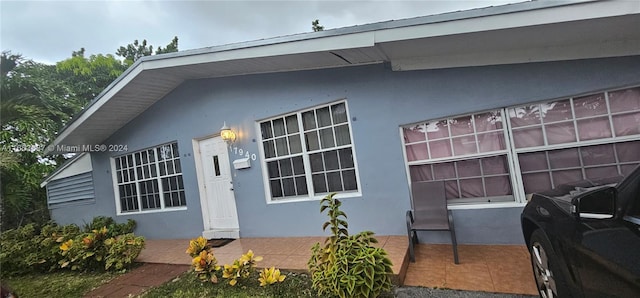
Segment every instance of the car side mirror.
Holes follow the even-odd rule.
[[[573,208],[573,212],[578,218],[587,219],[604,219],[613,218],[615,214],[617,192],[614,187],[606,187],[585,194],[577,197],[572,200]]]

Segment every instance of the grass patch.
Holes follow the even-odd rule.
[[[258,280],[259,272],[254,272],[247,280],[239,280],[235,286],[230,286],[227,280],[221,278],[217,284],[207,283],[203,283],[198,280],[194,272],[190,270],[169,282],[144,293],[141,297],[148,298],[181,297],[179,298],[204,297],[290,297],[316,297],[311,289],[311,280],[308,274],[302,273],[282,272],[288,276],[282,283],[264,287],[260,287]]]
[[[37,274],[29,274],[21,276],[8,278],[4,279],[2,283],[7,285],[20,297],[81,297],[94,288],[118,276],[121,273],[107,272],[82,272],[60,271],[56,272]]]

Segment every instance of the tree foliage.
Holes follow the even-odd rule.
[[[322,31],[324,30],[324,26],[321,26],[319,20],[317,19],[313,21],[312,22],[312,30],[315,32]]]
[[[79,109],[79,104],[67,98],[69,91],[61,76],[57,73],[54,66],[41,64],[4,51],[1,56],[2,72],[0,91],[2,99],[0,103],[1,126],[0,135],[1,157],[3,161],[0,167],[1,190],[0,195],[2,200],[1,211],[2,229],[14,227],[30,221],[40,222],[48,220],[48,211],[46,205],[45,192],[39,186],[44,174],[52,170],[56,157],[46,158],[42,156],[42,144],[46,144],[63,123],[69,119],[73,113]]]
[[[147,42],[145,38],[141,43],[137,39],[132,43],[126,46],[122,46],[116,51],[116,55],[124,58],[124,64],[128,66],[132,65],[136,61],[142,57],[147,56],[154,54],[154,48],[151,44],[147,46]],[[156,49],[155,54],[169,53],[178,51],[178,38],[176,35],[173,39],[165,48],[159,47]]]
[[[45,190],[39,186],[45,176],[54,170],[56,165],[65,160],[62,156],[44,156],[44,146],[52,141],[56,134],[71,118],[95,98],[136,60],[141,57],[153,54],[153,47],[144,40],[140,44],[137,40],[132,44],[121,47],[116,51],[116,55],[123,57],[125,61],[121,61],[112,54],[101,54],[86,56],[84,48],[72,52],[71,57],[52,65],[38,63],[8,51],[2,52],[0,66],[0,99],[0,215],[1,229],[5,230],[17,227],[31,222],[42,223],[49,219]],[[172,41],[164,47],[158,47],[154,54],[174,52],[178,51],[178,38],[174,37]]]
[[[110,54],[104,55],[100,54],[87,57],[84,56],[85,49],[82,48],[78,51],[74,51],[71,58],[61,61],[56,64],[56,71],[63,76],[71,91],[68,95],[81,102],[85,105],[93,99],[107,86],[126,70],[127,66]]]
[[[160,47],[156,50],[156,54],[162,54],[166,53],[177,52],[178,50],[178,38],[179,37],[175,36],[174,37],[170,43],[164,48]]]

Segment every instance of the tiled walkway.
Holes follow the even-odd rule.
[[[416,263],[410,263],[403,285],[431,287],[490,292],[537,295],[535,284],[529,259],[529,253],[524,245],[458,245],[459,260],[460,264],[453,264],[453,253],[450,245],[436,244],[419,244],[416,248]]]
[[[307,263],[311,255],[311,247],[318,242],[323,243],[325,237],[293,237],[291,238],[246,238],[238,239],[222,247],[214,248],[214,254],[219,264],[229,264],[251,249],[255,255],[262,256],[263,260],[256,265],[259,267],[269,267],[274,266],[282,269],[293,270],[307,270]],[[188,238],[176,240],[146,240],[146,247],[137,259],[138,262],[177,264],[191,264],[191,258],[185,252],[189,242]],[[406,258],[407,244],[406,237],[400,236],[376,236],[379,245],[385,249],[394,265],[393,268],[395,275],[400,273]]]
[[[409,263],[407,252],[408,244],[405,236],[377,236],[379,243],[387,252],[394,265],[393,269],[397,282],[409,286],[435,287],[464,290],[537,295],[526,246],[510,245],[458,245],[460,264],[454,265],[451,246],[442,244],[419,244],[416,248],[416,263]],[[294,238],[246,238],[238,239],[222,247],[213,249],[219,264],[231,263],[242,254],[251,249],[256,255],[263,256],[263,260],[256,265],[260,267],[275,267],[288,270],[306,270],[311,253],[310,248],[314,243],[324,241],[324,237],[298,237]],[[138,258],[138,262],[191,265],[191,258],[185,253],[189,239],[179,239],[177,240],[147,240],[145,249]]]

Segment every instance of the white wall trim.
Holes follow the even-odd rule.
[[[513,202],[503,202],[499,203],[492,203],[470,204],[448,205],[448,210],[464,210],[481,209],[504,208],[520,208],[524,207],[527,203]]]

